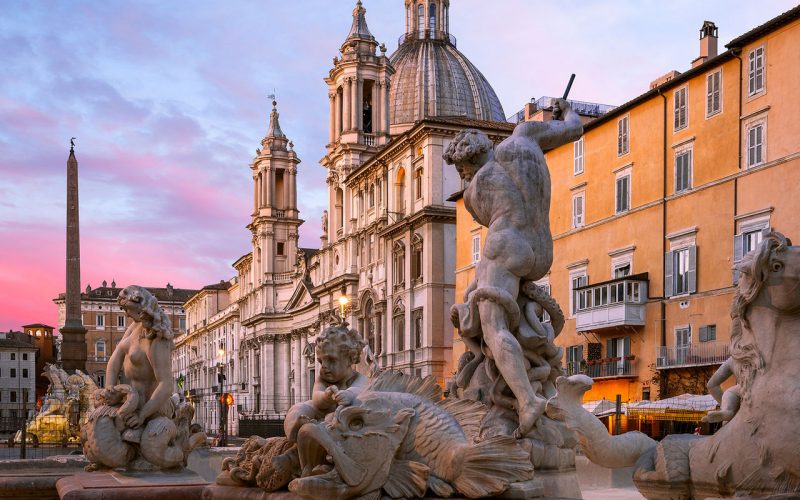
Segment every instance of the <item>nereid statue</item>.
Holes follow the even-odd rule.
[[[712,436],[669,435],[659,443],[637,431],[610,437],[602,422],[581,407],[581,397],[591,386],[592,380],[582,375],[558,378],[558,396],[548,401],[547,414],[564,422],[578,434],[587,457],[597,464],[612,468],[635,466],[634,481],[643,495],[650,499],[699,498],[737,495],[756,497],[795,498],[800,494],[800,435],[796,427],[800,417],[800,317],[800,247],[794,246],[782,234],[774,232],[767,236],[757,249],[745,256],[737,268],[741,275],[732,308],[731,356],[709,383],[722,405],[720,412],[710,412],[709,420],[728,422]],[[720,397],[717,386],[732,373],[738,383]]]
[[[94,392],[95,406],[82,433],[85,455],[91,463],[86,470],[125,467],[131,469],[177,468],[185,465],[188,454],[196,446],[205,443],[206,437],[202,432],[191,433],[190,426],[195,409],[188,403],[179,403],[177,395],[173,395],[170,356],[174,348],[169,318],[159,305],[157,299],[144,287],[130,286],[119,292],[118,303],[132,321],[108,362],[106,386]]]

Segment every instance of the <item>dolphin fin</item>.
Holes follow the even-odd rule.
[[[471,443],[475,443],[479,436],[482,422],[485,416],[488,412],[488,409],[482,402],[464,399],[447,398],[436,404],[438,407],[454,417],[463,430],[467,438]]]
[[[427,490],[429,475],[429,469],[427,465],[415,461],[395,460],[391,466],[387,480],[383,487],[384,491],[392,498],[422,498]]]

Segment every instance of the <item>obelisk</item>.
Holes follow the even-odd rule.
[[[65,324],[60,330],[62,337],[61,357],[63,368],[70,373],[77,369],[86,370],[87,351],[85,337],[87,331],[82,324],[81,303],[79,213],[78,178],[78,164],[74,151],[74,138],[73,138],[67,163],[67,198],[66,263],[66,290],[65,299],[66,309]]]

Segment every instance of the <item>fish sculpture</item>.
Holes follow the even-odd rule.
[[[350,406],[340,406],[323,422],[308,422],[298,431],[297,444],[302,474],[289,484],[289,490],[304,498],[378,500],[384,495],[393,498],[423,498],[429,490],[441,498],[459,494],[469,498],[480,498],[501,494],[512,483],[532,479],[534,471],[528,454],[509,436],[499,436],[476,442],[480,424],[488,409],[483,404],[475,401],[442,399],[442,392],[434,377],[419,378],[388,370],[376,378]]]

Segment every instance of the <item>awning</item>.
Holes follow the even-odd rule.
[[[615,414],[616,412],[616,402],[609,400],[604,399],[600,400],[586,402],[581,405],[589,412],[600,418]],[[626,414],[626,409],[627,403],[622,403],[621,408],[622,414]]]
[[[632,418],[646,418],[656,420],[664,420],[687,421],[693,422],[698,421],[710,411],[717,409],[718,405],[712,395],[702,395],[684,394],[679,396],[653,401],[642,401],[635,403],[630,403],[627,408],[627,415]]]

